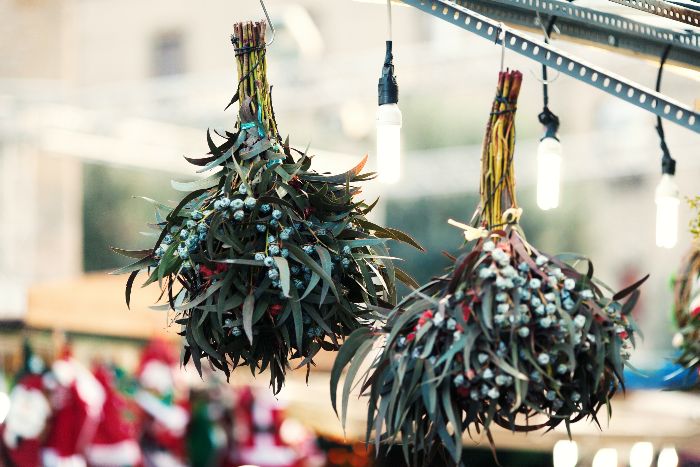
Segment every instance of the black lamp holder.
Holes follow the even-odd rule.
[[[547,107],[545,106],[542,111],[538,116],[539,121],[545,128],[545,133],[542,139],[548,138],[552,138],[559,141],[557,134],[560,124],[559,118]]]
[[[386,51],[384,63],[382,70],[382,75],[379,80],[378,85],[378,104],[381,105],[398,103],[398,95],[399,91],[397,82],[394,74],[394,70],[392,50],[392,41],[388,40],[386,43]]]

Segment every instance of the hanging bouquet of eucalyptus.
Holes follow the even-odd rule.
[[[463,229],[469,246],[445,274],[414,291],[391,312],[384,328],[372,330],[364,328],[353,333],[339,353],[331,377],[331,399],[337,411],[337,390],[343,368],[349,366],[342,390],[341,420],[345,422],[348,398],[357,379],[362,380],[362,392],[369,397],[367,436],[374,430],[374,442],[401,443],[407,462],[423,466],[443,445],[456,465],[461,461],[463,434],[484,431],[493,445],[490,430],[492,423],[514,431],[531,431],[590,418],[597,422],[597,413],[623,385],[623,366],[634,344],[636,327],[630,313],[637,299],[642,280],[615,294],[593,276],[593,266],[588,259],[574,255],[550,256],[529,245],[517,223],[522,211],[516,202],[513,160],[515,130],[514,116],[522,75],[515,71],[501,73],[483,147],[481,183],[481,205],[471,226],[450,221]],[[363,362],[378,342],[382,349],[364,373],[359,373]]]
[[[697,217],[691,223],[691,232],[696,238],[690,252],[684,259],[674,281],[674,315],[676,323],[679,329],[674,339],[674,345],[678,347],[680,352],[676,360],[679,364],[694,371],[700,372],[700,198],[690,199],[690,205],[697,213]]]
[[[163,309],[173,310],[186,340],[184,361],[191,359],[201,375],[202,358],[227,375],[239,365],[248,365],[252,373],[268,371],[274,393],[281,389],[291,359],[299,359],[298,367],[307,366],[307,376],[315,355],[322,349],[336,351],[344,337],[375,320],[373,308],[395,303],[395,277],[406,278],[392,263],[385,241],[395,238],[419,247],[404,233],[373,224],[364,217],[374,207],[355,197],[361,192],[354,184],[374,178],[372,173],[361,174],[366,158],[356,167],[339,175],[323,175],[311,170],[312,157],[293,148],[279,137],[267,82],[265,58],[265,23],[238,23],[232,38],[236,51],[240,81],[232,103],[241,102],[236,129],[221,136],[223,141],[217,144],[207,132],[208,156],[187,160],[211,176],[189,183],[173,182],[173,188],[187,193],[174,209],[157,203],[157,240],[152,248],[144,251],[115,250],[138,261],[115,272],[130,274],[126,287],[127,305],[136,276],[143,271],[147,276],[144,286],[156,282],[162,289]]]

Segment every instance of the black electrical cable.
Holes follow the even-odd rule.
[[[662,159],[661,163],[662,167],[662,174],[675,175],[676,165],[676,161],[671,157],[670,152],[666,143],[663,122],[660,116],[657,116],[657,123],[656,128],[660,141],[660,147],[662,151]],[[669,43],[666,47],[661,57],[656,82],[655,91],[660,92],[662,78],[663,68],[672,46]]]
[[[548,108],[549,101],[548,88],[548,70],[546,65],[542,63],[542,75],[543,97],[543,110],[538,116],[539,121],[545,128],[545,134],[543,138],[551,138],[558,139],[556,135],[560,124],[559,118]],[[551,16],[545,29],[545,43],[549,44],[549,38],[554,28],[557,17],[555,16]]]
[[[548,82],[547,84],[548,76],[548,72],[546,64],[542,64],[543,93],[544,109],[548,107],[549,100],[548,91]],[[544,40],[547,45],[549,42],[549,38],[552,32],[557,18],[555,15],[550,18],[546,28],[545,29],[545,36]]]

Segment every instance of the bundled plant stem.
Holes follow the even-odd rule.
[[[267,70],[265,41],[266,23],[262,22],[235,23],[232,42],[236,48],[236,52],[239,80],[236,98],[243,96],[249,99],[249,103],[244,102],[248,99],[241,99],[241,105],[247,105],[252,114],[256,116],[266,134],[280,140],[272,106],[270,88],[267,78]]]
[[[511,72],[500,72],[494,101],[487,125],[482,151],[480,192],[483,209],[482,217],[491,229],[501,225],[502,221],[503,206],[511,206],[517,209],[517,202],[515,190],[515,179],[513,161],[515,141],[515,113],[523,75],[517,71]]]

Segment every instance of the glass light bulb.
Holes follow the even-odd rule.
[[[677,467],[678,465],[679,459],[675,448],[671,447],[666,447],[661,450],[657,462],[657,467]]]
[[[618,463],[618,455],[616,449],[612,448],[600,448],[596,453],[593,459],[592,467],[617,467]]]
[[[401,168],[401,137],[402,115],[400,110],[397,104],[385,104],[378,107],[377,116],[377,162],[378,178],[381,182],[389,184],[398,182],[400,178]]]
[[[575,467],[578,462],[578,447],[575,441],[561,440],[556,442],[553,449],[553,467]]]
[[[632,447],[630,452],[629,461],[630,467],[651,467],[654,455],[654,448],[652,443],[648,442],[637,442]]]
[[[656,189],[655,197],[656,207],[656,246],[664,248],[672,248],[676,245],[678,238],[679,209],[680,205],[679,191],[674,179],[674,175],[663,174],[661,180]]]
[[[550,210],[558,207],[559,203],[561,178],[562,148],[561,144],[556,138],[550,137],[545,137],[539,142],[537,157],[538,164],[537,181],[537,203],[539,208],[543,210]]]

